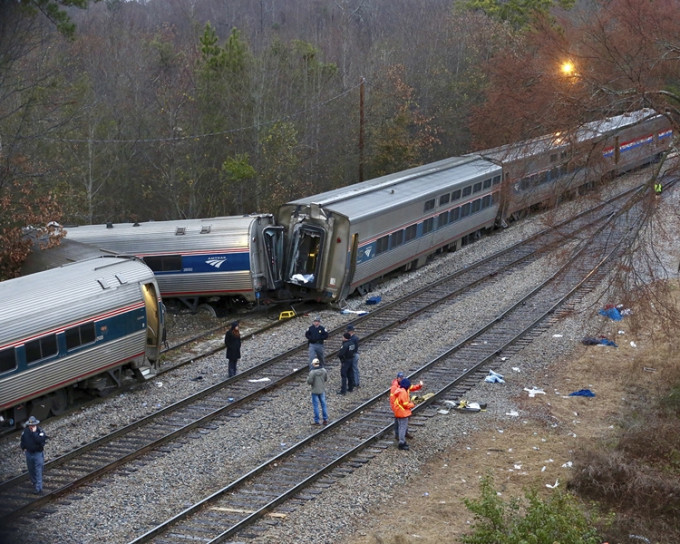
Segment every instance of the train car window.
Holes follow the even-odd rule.
[[[492,184],[492,179],[490,178],[483,181],[483,188],[486,189],[490,188]]]
[[[460,207],[459,207],[452,209],[450,212],[450,220],[449,218],[450,223],[452,223],[459,220],[460,218]]]
[[[442,213],[438,216],[437,229],[440,229],[447,225],[449,221],[449,212],[447,211]]]
[[[17,368],[16,349],[12,347],[0,351],[0,373],[8,372]]]
[[[65,330],[65,335],[67,350],[71,350],[83,345],[92,343],[96,340],[95,326],[94,322],[90,322],[74,327]]]
[[[411,225],[405,229],[405,241],[408,242],[414,239],[415,239],[417,232],[417,225],[416,224],[412,225]]]
[[[492,200],[492,199],[491,195],[487,195],[482,198],[482,209],[485,209],[491,206]]]
[[[25,343],[26,362],[30,364],[30,363],[58,354],[56,334],[53,334]]]
[[[470,203],[467,203],[462,206],[461,207],[461,217],[464,218],[470,215],[470,210],[471,208]]]
[[[473,189],[473,193],[477,193],[481,191],[482,189],[482,182],[478,182],[474,184]]]
[[[472,202],[472,208],[471,212],[474,213],[479,212],[481,208],[481,199],[477,199]]]
[[[550,162],[556,162],[558,157],[558,155],[556,154],[551,154],[550,157]]]
[[[450,195],[448,192],[447,194],[441,195],[439,198],[439,205],[441,206],[448,203],[450,200]]]
[[[434,229],[434,218],[432,217],[423,221],[423,234],[427,234],[433,231]]]
[[[493,184],[496,185],[500,183],[501,181],[501,177],[500,175],[493,177]]]
[[[547,183],[549,180],[549,175],[548,171],[545,171],[541,173],[539,177],[540,177],[539,183],[542,184]]]
[[[451,200],[453,201],[457,200],[461,198],[461,190],[456,190],[451,193]]]
[[[400,230],[391,234],[391,248],[395,248],[403,244],[404,238],[404,230]]]
[[[463,197],[469,196],[472,192],[472,186],[468,186],[463,188],[463,192],[462,193]]]
[[[182,259],[181,255],[164,255],[160,256],[151,256],[143,257],[144,262],[155,272],[170,271],[178,271],[182,270]]]
[[[389,235],[387,235],[377,239],[376,244],[376,255],[382,254],[383,253],[387,251],[389,247]]]
[[[425,212],[432,210],[435,206],[435,199],[430,199],[425,202],[424,209]]]

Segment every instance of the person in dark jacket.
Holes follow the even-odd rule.
[[[355,387],[360,388],[360,380],[358,363],[359,361],[359,338],[355,331],[354,326],[350,323],[347,327],[347,331],[350,335],[351,339],[355,346],[353,356],[352,369],[354,380]]]
[[[325,366],[324,351],[323,343],[328,337],[328,333],[325,328],[321,325],[321,321],[320,317],[315,317],[312,324],[306,332],[305,335],[308,341],[309,368],[312,369],[312,363],[313,359],[318,358],[321,366]]]
[[[352,392],[355,386],[353,370],[353,365],[355,345],[351,338],[350,332],[346,332],[343,336],[344,339],[341,347],[338,353],[341,365],[340,369],[341,377],[341,389],[338,393],[342,395],[345,395],[347,391]]]
[[[43,484],[42,479],[44,463],[44,455],[43,451],[47,437],[43,430],[38,426],[40,422],[32,415],[28,420],[21,436],[21,447],[25,454],[28,471],[31,482],[34,487],[35,493],[41,495],[43,492]]]
[[[241,356],[240,347],[241,349],[241,340],[238,320],[231,323],[230,330],[226,333],[224,342],[226,347],[226,357],[228,361],[228,376],[231,377],[235,376],[237,372],[237,363]]]

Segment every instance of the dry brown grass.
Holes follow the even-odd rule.
[[[607,321],[597,333],[615,339],[620,347],[576,346],[570,360],[555,361],[541,386],[562,394],[516,399],[523,415],[521,420],[505,428],[503,434],[493,431],[476,433],[465,443],[428,464],[403,492],[410,497],[422,497],[410,502],[407,509],[385,506],[372,511],[364,534],[349,541],[354,544],[458,543],[462,534],[470,531],[472,516],[462,504],[462,497],[478,498],[480,478],[492,471],[496,487],[505,499],[522,496],[531,485],[545,490],[545,484],[558,479],[580,495],[586,504],[594,498],[616,514],[614,524],[605,531],[608,543],[624,544],[643,540],[630,540],[629,535],[640,535],[657,544],[676,544],[680,541],[680,364],[676,357],[679,335],[672,333],[679,327],[659,318],[650,305],[639,299],[634,314],[617,323]],[[588,387],[598,395],[594,398],[568,397],[568,392]],[[573,460],[575,469],[560,468],[561,464]],[[679,307],[675,292],[670,306]],[[554,460],[545,471],[546,459]],[[512,470],[516,464],[522,464],[522,470]],[[547,422],[560,422],[554,428]]]

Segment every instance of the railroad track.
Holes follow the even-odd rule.
[[[256,468],[134,540],[131,544],[150,542],[174,543],[198,541],[214,544],[232,539],[245,540],[259,536],[276,520],[277,509],[293,500],[309,499],[393,443],[384,436],[393,432],[393,416],[388,403],[389,391],[385,391],[356,407],[344,416],[263,463]],[[640,225],[641,210],[631,222],[631,216],[614,218],[581,243],[578,249],[553,275],[491,321],[458,342],[445,353],[417,369],[410,377],[426,379],[433,396],[414,410],[414,424],[435,414],[438,403],[450,397],[459,398],[479,377],[501,352],[520,349],[519,343],[525,343],[548,327],[547,322],[576,294],[590,291],[607,275],[618,251],[625,250],[628,240],[635,236]]]
[[[20,520],[23,515],[68,494],[99,477],[219,418],[226,418],[231,411],[247,409],[248,404],[288,382],[307,372],[306,362],[306,346],[300,346],[238,375],[83,447],[48,463],[45,468],[48,495],[37,497],[28,494],[27,478],[25,474],[0,484],[0,518],[4,523]],[[561,243],[578,232],[582,233],[613,213],[616,205],[613,201],[531,238],[524,242],[412,294],[405,299],[390,304],[360,319],[362,332],[362,345],[380,338],[386,331],[399,327],[419,313],[427,311],[464,290],[493,279],[500,269],[525,265],[532,259],[538,258],[546,249]],[[272,380],[267,382],[249,381],[265,370]],[[331,331],[331,339],[339,338],[343,329]]]

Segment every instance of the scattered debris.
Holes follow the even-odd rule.
[[[256,383],[272,381],[271,380],[270,378],[264,377],[265,378],[253,379],[249,379],[248,381],[252,383]]]
[[[569,394],[569,396],[576,396],[591,397],[595,397],[595,395],[591,390],[587,389],[583,389],[576,391]]]
[[[372,296],[374,297],[370,297],[366,300],[366,304],[371,305],[375,305],[381,302],[382,298],[381,296]]]
[[[546,487],[552,489],[556,488],[559,484],[559,480],[557,479],[555,483],[556,484],[550,485],[552,484],[546,484]]]
[[[533,398],[536,394],[541,394],[545,395],[545,391],[542,389],[534,387],[531,388],[533,389],[523,388],[525,389],[523,390],[528,392],[529,397]]]
[[[489,375],[485,378],[485,382],[492,383],[505,383],[504,378],[504,376],[493,371],[494,370],[489,370]]]
[[[486,410],[487,404],[482,404],[475,402],[469,402],[463,399],[461,399],[453,408],[458,411],[471,412],[477,412],[481,411]]]
[[[616,343],[608,339],[604,336],[600,336],[599,338],[591,337],[584,337],[581,342],[585,345],[605,345],[610,346],[617,347]]]

